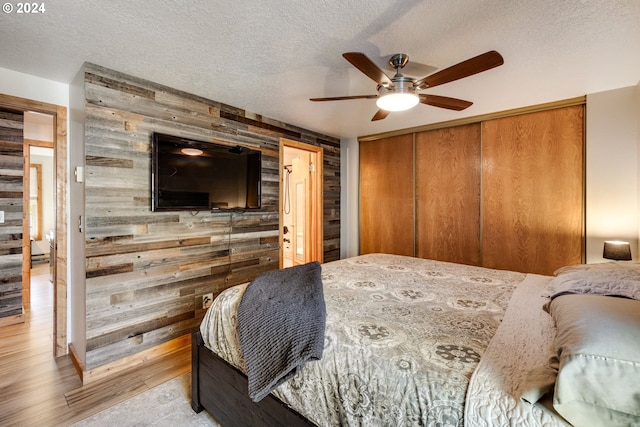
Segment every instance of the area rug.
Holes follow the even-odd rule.
[[[74,427],[103,426],[160,426],[175,427],[206,426],[221,427],[206,411],[195,413],[190,406],[191,373],[187,373],[142,393],[134,397],[72,425]]]

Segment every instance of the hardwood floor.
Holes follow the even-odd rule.
[[[178,376],[190,371],[191,355],[189,347],[162,359],[87,385],[83,386],[68,355],[55,360],[53,353],[52,321],[53,313],[53,286],[48,279],[48,264],[42,264],[32,269],[31,307],[25,307],[25,323],[0,328],[0,426],[67,426]]]

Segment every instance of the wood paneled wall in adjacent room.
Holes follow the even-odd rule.
[[[0,326],[22,321],[22,255],[23,221],[23,116],[22,112],[4,110],[0,110],[0,210],[3,214],[4,222],[0,223]]]
[[[249,281],[262,272],[278,268],[279,246],[278,198],[279,194],[279,146],[281,137],[324,147],[324,261],[339,259],[340,217],[340,163],[339,140],[249,113],[243,110],[90,64],[85,64],[85,145],[86,167],[85,177],[86,255],[86,369],[90,370],[184,335],[199,323],[205,311],[196,304],[197,297],[207,293],[217,294],[229,286]],[[160,132],[205,141],[250,147],[262,151],[262,209],[255,211],[229,213],[193,212],[151,212],[150,145],[152,132]]]

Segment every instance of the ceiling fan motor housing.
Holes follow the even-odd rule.
[[[377,103],[378,107],[387,111],[402,111],[410,108],[416,105],[419,101],[418,93],[414,85],[414,80],[398,74],[391,79],[393,86],[379,85],[378,90],[378,99]]]
[[[401,53],[399,53],[394,55],[390,58],[388,62],[394,70],[395,69],[399,71],[398,68],[403,68],[409,61],[409,56],[405,54]]]

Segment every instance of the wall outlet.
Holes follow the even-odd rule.
[[[213,300],[213,295],[212,293],[208,293],[208,294],[203,295],[202,304],[203,302],[203,307],[204,309],[208,309],[212,304]]]
[[[202,308],[203,309],[207,309],[212,305],[213,299],[213,295],[212,293],[208,293],[201,296],[200,304]]]
[[[0,211],[0,223],[4,223],[5,221],[5,211]]]

